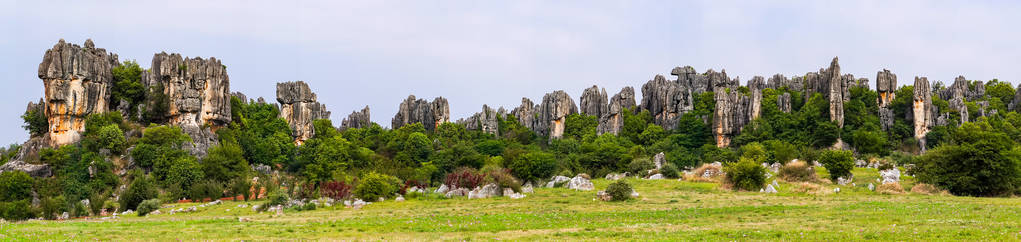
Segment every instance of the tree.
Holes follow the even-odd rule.
[[[12,171],[0,173],[0,202],[11,202],[28,199],[32,198],[32,190],[33,180],[27,173],[20,171]]]
[[[920,181],[941,187],[957,195],[980,196],[1004,196],[1016,192],[1021,185],[1021,149],[1008,138],[1005,134],[991,130],[986,122],[980,123],[966,123],[953,133],[953,144],[945,144],[928,151],[917,160],[916,178]]]
[[[235,179],[245,177],[245,171],[249,170],[248,163],[244,158],[242,150],[239,145],[231,143],[220,143],[222,144],[210,148],[206,157],[202,161],[201,166],[207,180],[213,180],[225,183]]]
[[[45,114],[43,109],[45,104],[38,104],[38,108],[36,109],[27,110],[21,117],[24,122],[23,128],[29,132],[31,137],[39,137],[47,133],[49,128],[49,122]]]
[[[112,89],[111,98],[111,107],[117,107],[121,101],[125,101],[129,103],[129,110],[131,113],[126,114],[130,117],[135,117],[133,114],[138,104],[142,103],[145,99],[146,94],[146,90],[141,81],[142,68],[133,60],[129,61],[125,61],[120,65],[113,68],[112,70],[114,84]]]
[[[837,180],[838,177],[850,178],[852,169],[854,168],[854,163],[853,152],[842,150],[826,150],[820,155],[819,162],[824,165],[827,171],[829,171],[831,180]]]
[[[132,175],[134,180],[122,194],[119,200],[121,208],[125,210],[132,209],[137,209],[138,204],[145,200],[156,198],[158,194],[156,187],[152,184],[151,179],[142,172],[136,170]]]
[[[513,175],[525,181],[537,181],[541,179],[545,179],[552,177],[556,163],[554,156],[549,153],[541,151],[529,151],[529,152],[519,156],[507,163],[507,166]]]
[[[370,201],[374,201],[380,198],[391,198],[398,192],[400,180],[392,176],[380,174],[374,172],[370,172],[362,176],[354,192],[358,198]]]
[[[586,136],[594,136],[596,133],[596,129],[598,125],[598,119],[596,116],[576,113],[577,114],[571,114],[566,117],[563,138],[571,138],[581,140]]]

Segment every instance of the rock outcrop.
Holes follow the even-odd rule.
[[[809,100],[814,93],[822,93],[823,97],[829,100],[830,105],[829,112],[831,120],[838,124],[838,127],[843,127],[843,104],[847,90],[847,83],[840,73],[840,68],[837,57],[834,57],[829,66],[824,69],[820,69],[818,72],[808,73],[804,76],[805,101]]]
[[[466,119],[459,120],[458,123],[463,124],[467,130],[476,130],[495,135],[499,135],[499,113],[495,110],[491,109],[488,105],[483,105],[481,112],[474,114]]]
[[[183,126],[198,126],[207,125],[219,127],[228,124],[231,120],[230,87],[226,67],[216,58],[203,59],[198,57],[192,58],[184,58],[179,54],[158,53],[154,55],[151,70],[143,76],[149,77],[144,81],[148,88],[162,88],[162,92],[167,96],[170,102],[168,112],[165,117],[169,124]]]
[[[363,128],[368,127],[371,123],[370,114],[370,110],[368,106],[366,106],[360,111],[354,111],[342,120],[341,124],[340,129],[359,128]]]
[[[287,121],[292,131],[292,136],[295,137],[295,143],[300,145],[306,140],[314,136],[315,132],[313,122],[318,119],[328,119],[331,114],[327,109],[325,105],[318,102],[316,94],[312,92],[308,85],[301,80],[296,82],[289,82],[277,83],[277,87],[276,91],[277,101],[280,105],[280,116]]]
[[[1009,105],[1009,110],[1011,110],[1021,112],[1021,84],[1019,84],[1016,90],[1016,91],[1015,95],[1012,101]]]
[[[763,77],[759,76],[755,76],[748,82],[748,86],[750,93],[751,102],[749,107],[748,114],[748,121],[753,120],[758,118],[761,114],[762,92],[766,85]]]
[[[747,95],[742,94],[739,90],[719,87],[714,90],[715,104],[712,127],[717,147],[725,147],[729,146],[732,138],[737,135],[744,126],[751,121],[751,111],[752,97]]]
[[[912,120],[914,131],[914,136],[919,142],[921,151],[924,151],[926,147],[925,142],[925,136],[933,125],[934,123],[934,107],[931,100],[932,96],[930,84],[926,77],[915,77],[912,109],[911,116],[907,118]]]
[[[409,95],[409,97],[400,104],[398,111],[392,121],[392,126],[394,130],[404,125],[416,123],[421,123],[426,130],[433,131],[441,124],[450,121],[450,116],[449,105],[446,99],[442,97],[437,97],[431,102],[422,99],[418,99],[413,95]]]
[[[530,129],[531,130],[535,130],[533,126],[536,119],[536,113],[539,108],[529,99],[523,97],[520,105],[512,110],[510,114],[515,117],[519,124]]]
[[[52,147],[77,142],[80,138],[80,133],[84,131],[84,120],[89,114],[102,113],[107,112],[113,83],[112,68],[119,65],[117,54],[107,53],[105,49],[95,47],[91,39],[85,41],[84,46],[67,43],[62,39],[45,53],[38,69],[38,76],[44,83],[45,114],[49,122],[48,134],[50,143]]]
[[[618,134],[618,133],[623,125],[623,112],[627,110],[633,113],[636,106],[634,89],[631,87],[624,87],[621,91],[612,97],[609,101],[607,112],[599,118],[599,123],[597,127],[597,133],[600,134],[607,133]]]
[[[605,89],[601,89],[594,85],[593,86],[584,90],[580,99],[580,113],[597,117],[601,117],[608,112],[607,109],[607,94]]]
[[[19,171],[27,173],[29,176],[37,178],[43,178],[48,177],[52,175],[52,170],[49,165],[41,164],[30,164],[26,162],[19,160],[12,160],[0,166],[0,173],[7,172]]]
[[[883,130],[887,130],[893,126],[894,120],[894,111],[889,106],[895,98],[895,94],[897,87],[897,76],[889,71],[889,70],[885,69],[884,70],[877,72],[876,83],[876,90],[878,94],[878,105],[880,122]]]
[[[562,137],[565,127],[565,123],[567,115],[578,113],[576,105],[567,93],[561,90],[544,95],[542,103],[538,106],[538,114],[533,125],[533,129],[539,136],[547,136],[551,139],[556,139]]]
[[[778,109],[784,113],[788,113],[792,112],[791,97],[790,93],[788,92],[784,92],[784,93],[778,96],[777,101]]]
[[[640,109],[649,111],[654,118],[654,123],[668,130],[675,128],[680,117],[687,112],[693,110],[694,105],[693,92],[677,82],[672,81],[668,81],[661,75],[656,75],[654,78],[642,86],[642,97]],[[678,78],[688,78],[686,72],[680,72]]]

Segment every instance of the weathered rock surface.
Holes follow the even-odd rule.
[[[538,109],[538,115],[532,130],[541,136],[547,136],[551,139],[557,139],[562,137],[565,127],[565,123],[567,115],[578,113],[576,105],[567,93],[561,90],[544,95],[543,100]]]
[[[392,120],[392,127],[396,129],[408,124],[421,123],[426,130],[434,131],[440,124],[450,121],[450,116],[449,105],[446,99],[442,97],[437,97],[431,102],[422,99],[418,99],[413,95],[409,95],[409,97],[400,104],[398,111]]]
[[[879,171],[882,180],[882,184],[897,183],[900,181],[900,177],[901,173],[899,169],[895,168]]]
[[[876,88],[878,95],[879,118],[883,130],[887,130],[893,126],[894,120],[894,111],[889,106],[895,98],[895,94],[897,87],[897,76],[889,71],[889,70],[885,69],[884,70],[877,72],[876,82],[877,84]]]
[[[1009,110],[1021,112],[1021,85],[1020,83],[1016,89],[1016,92],[1012,102],[1009,105]]]
[[[584,90],[582,95],[580,98],[580,113],[597,117],[601,117],[608,112],[607,95],[605,89],[601,89],[594,85],[593,86]]]
[[[588,179],[580,175],[579,175],[569,180],[566,186],[566,187],[570,189],[578,190],[583,191],[589,191],[594,189],[594,184]]]
[[[533,126],[536,119],[536,113],[539,108],[529,99],[523,97],[520,105],[512,110],[510,114],[514,116],[520,125],[527,127],[531,130],[535,130]]]
[[[477,130],[482,131],[489,134],[498,135],[499,131],[499,115],[498,111],[492,109],[487,105],[483,105],[482,111],[474,114],[466,119],[459,120],[458,123],[464,124],[467,130]]]
[[[554,176],[544,187],[551,188],[565,184],[571,180],[572,179],[564,176]]]
[[[715,97],[715,107],[712,126],[714,136],[718,147],[728,147],[732,138],[737,135],[744,126],[751,121],[751,107],[753,98],[745,95],[734,89],[729,89],[720,87],[714,91]]]
[[[500,191],[498,185],[490,183],[481,187],[477,187],[473,190],[468,192],[468,199],[475,199],[488,198],[500,196]]]
[[[933,125],[934,123],[934,118],[935,108],[932,103],[932,97],[930,84],[926,77],[915,77],[912,111],[911,114],[908,118],[912,120],[914,131],[914,136],[919,142],[921,151],[924,151],[926,146],[925,143],[925,136]]]
[[[295,143],[300,145],[306,140],[314,136],[315,132],[313,122],[318,119],[328,119],[331,113],[327,109],[325,105],[318,102],[316,94],[312,92],[308,85],[301,80],[296,82],[289,82],[277,83],[277,87],[276,91],[277,101],[280,105],[280,116],[287,121],[292,131],[292,136],[295,137]]]
[[[680,117],[685,113],[692,110],[694,106],[693,92],[677,82],[667,81],[662,75],[656,75],[654,78],[642,86],[642,97],[640,109],[649,111],[654,116],[654,123],[668,130],[675,128]],[[687,77],[686,72],[680,74],[678,78]]]
[[[785,113],[789,113],[792,112],[791,100],[791,96],[789,92],[784,92],[784,93],[778,96],[777,103],[779,110]]]
[[[749,108],[749,121],[752,120],[757,119],[761,114],[762,91],[765,87],[765,82],[763,77],[759,76],[755,76],[748,82],[748,86],[750,93],[751,102]]]
[[[340,129],[357,128],[364,128],[369,126],[371,122],[370,115],[370,110],[368,106],[366,106],[360,111],[354,111],[342,120],[341,124]]]
[[[30,164],[26,162],[19,160],[12,160],[0,166],[0,173],[6,172],[19,171],[27,173],[30,177],[43,178],[48,177],[52,175],[52,170],[48,165],[42,164]]]
[[[162,91],[170,100],[169,111],[165,116],[170,124],[182,126],[198,126],[207,125],[219,127],[226,126],[231,120],[230,87],[226,67],[216,58],[203,59],[198,57],[192,58],[184,58],[178,53],[169,54],[165,53],[154,54],[151,71],[144,75],[149,78],[144,81],[147,87],[154,88],[162,87]]]
[[[607,107],[607,111],[603,115],[599,117],[599,123],[597,127],[597,133],[599,134],[608,133],[617,134],[623,125],[623,112],[627,110],[633,113],[636,106],[634,89],[631,87],[624,87],[621,91],[613,96],[609,101]]]
[[[84,47],[68,43],[62,39],[45,53],[38,69],[38,77],[43,80],[45,88],[45,113],[49,122],[48,132],[50,145],[54,147],[65,144],[77,142],[80,138],[80,134],[84,129],[84,119],[90,114],[107,112],[113,83],[111,69],[119,65],[117,54],[108,54],[105,49],[95,47],[91,39],[85,41]]]
[[[840,73],[840,68],[837,57],[834,57],[829,66],[816,72],[807,73],[804,77],[805,100],[807,101],[814,93],[821,93],[830,103],[830,107],[829,111],[831,120],[838,124],[839,127],[843,127],[843,104],[847,90],[847,83]]]

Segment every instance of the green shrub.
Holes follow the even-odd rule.
[[[34,181],[27,173],[20,171],[12,171],[0,173],[0,202],[11,202],[23,200],[31,198],[32,188]]]
[[[205,180],[207,181],[200,182],[192,186],[189,192],[190,196],[192,199],[200,201],[207,198],[214,200],[219,199],[223,194],[223,186],[218,182],[211,180]]]
[[[143,201],[138,205],[137,210],[138,216],[145,216],[150,213],[159,209],[161,205],[161,201],[158,199],[149,199],[144,201]]]
[[[509,169],[497,169],[499,170],[490,171],[486,179],[487,183],[491,182],[497,184],[501,190],[505,188],[510,188],[516,192],[521,192],[521,182],[517,179],[511,175]]]
[[[836,180],[840,177],[850,178],[852,169],[854,168],[854,158],[852,152],[843,150],[827,150],[822,152],[819,158],[819,162],[823,165],[830,174],[830,180]]]
[[[724,168],[726,175],[726,179],[733,187],[736,190],[756,191],[762,188],[766,182],[766,169],[755,161],[744,156],[739,162],[727,164]]]
[[[272,191],[267,198],[267,201],[260,206],[258,210],[262,211],[266,211],[268,209],[273,206],[282,205],[286,203],[290,200],[289,196],[284,191],[280,190]]]
[[[245,201],[249,200],[251,195],[249,193],[251,189],[251,183],[249,179],[242,177],[233,180],[230,184],[230,194],[232,197],[236,197],[240,195],[245,199]]]
[[[1013,144],[1009,137],[1001,133],[995,133],[980,130],[971,123],[965,123],[959,131],[954,133],[955,145],[945,144],[929,151],[917,159],[917,166],[914,172],[916,179],[921,182],[935,185],[946,190],[955,195],[980,196],[1008,196],[1019,191],[1021,184],[1021,148]]]
[[[99,148],[104,148],[109,150],[115,154],[119,154],[126,148],[127,142],[123,132],[118,125],[114,124],[110,124],[101,128],[96,135],[96,141]]]
[[[27,110],[21,117],[24,122],[23,128],[29,131],[31,137],[39,137],[43,135],[48,132],[49,126],[48,119],[45,115],[44,109],[44,104],[38,104],[39,108],[31,110]]]
[[[152,184],[151,179],[140,172],[136,172],[134,176],[134,180],[120,197],[120,208],[126,210],[128,209],[137,210],[138,205],[142,202],[146,200],[157,198],[158,192],[154,184]]]
[[[675,179],[680,178],[680,173],[676,165],[672,163],[665,163],[660,170],[660,174],[661,174],[665,177],[671,179]]]
[[[11,202],[0,202],[0,218],[7,220],[16,221],[29,219],[37,216],[31,206],[31,203],[27,200],[23,200]]]
[[[655,169],[655,165],[651,159],[647,158],[639,158],[631,161],[628,165],[628,171],[632,173],[632,174],[645,175],[649,169],[650,170]]]
[[[611,184],[607,187],[606,191],[611,197],[611,201],[625,201],[631,198],[630,196],[633,190],[630,184],[627,183],[623,180],[619,180]]]
[[[119,203],[116,202],[112,200],[106,200],[103,205],[103,209],[104,209],[109,213],[114,213],[118,211],[119,211]]]
[[[89,209],[91,213],[95,216],[101,215],[101,211],[107,202],[109,197],[107,193],[94,193],[90,196],[89,203]]]
[[[392,197],[397,193],[400,186],[400,180],[392,176],[370,172],[362,176],[355,189],[356,196],[362,199],[369,201],[377,200],[379,198],[388,198]]]
[[[554,155],[548,152],[536,151],[530,151],[511,160],[507,165],[513,175],[525,181],[536,181],[541,179],[545,179],[552,176],[556,166],[556,160]]]
[[[41,216],[46,219],[56,219],[57,214],[66,211],[66,201],[63,196],[57,196],[55,197],[45,197],[40,200],[40,206]]]

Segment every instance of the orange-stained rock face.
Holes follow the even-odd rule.
[[[44,83],[44,89],[45,113],[49,122],[50,145],[54,147],[77,142],[80,138],[80,134],[84,129],[85,118],[90,114],[107,112],[112,85],[112,68],[118,65],[117,55],[107,54],[105,50],[95,48],[91,40],[86,41],[84,47],[67,43],[61,40],[52,48],[47,51],[39,67],[38,76]]]

